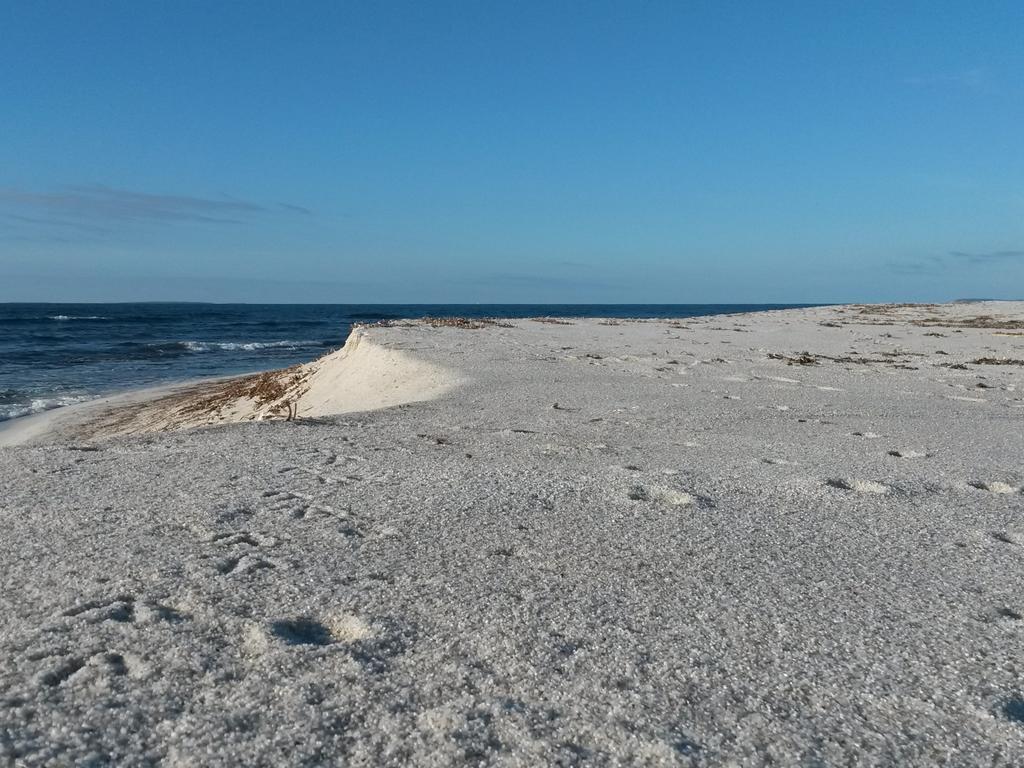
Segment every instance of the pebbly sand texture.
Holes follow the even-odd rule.
[[[100,440],[87,424],[154,425],[183,399],[122,414],[80,417],[77,428],[30,435],[34,445],[0,449],[0,760],[20,765],[862,765],[1023,765],[1024,738],[1024,302],[931,306],[838,307],[669,321],[518,321],[472,328],[416,323],[362,329],[360,340],[397,363],[365,390],[374,394],[426,370],[434,400],[414,403],[416,387],[364,404],[381,410],[286,420],[280,411],[257,422]],[[359,365],[330,372],[360,387]],[[225,419],[243,412],[237,403],[221,408]]]

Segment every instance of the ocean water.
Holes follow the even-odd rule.
[[[448,316],[520,318],[538,316],[571,317],[681,317],[773,309],[802,305],[350,305],[156,304],[0,304],[0,421],[92,399],[126,389],[204,377],[220,376],[277,368],[311,360],[344,344],[352,324],[388,319]]]

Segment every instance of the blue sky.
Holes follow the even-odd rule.
[[[34,2],[0,3],[0,300],[163,300],[361,302],[783,302],[1024,297],[1024,3],[1016,2],[460,2]]]

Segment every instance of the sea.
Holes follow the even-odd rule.
[[[555,317],[675,318],[809,306],[803,305],[732,304],[627,305],[615,304],[330,305],[153,303],[76,304],[0,303],[0,422],[135,388],[272,369],[309,361],[343,345],[353,324],[404,318],[463,316],[508,318]]]

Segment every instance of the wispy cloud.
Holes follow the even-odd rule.
[[[941,271],[941,267],[935,264],[926,262],[890,262],[887,266],[888,270],[894,274],[900,275],[917,276],[927,276],[936,274]]]
[[[13,223],[51,227],[56,227],[62,229],[68,229],[78,232],[95,235],[101,235],[110,231],[106,227],[79,221],[64,220],[54,217],[48,217],[30,216],[6,213],[3,218]]]
[[[540,289],[578,289],[582,287],[591,288],[610,288],[612,283],[582,276],[578,277],[553,276],[530,274],[508,274],[486,275],[467,279],[462,282],[478,286],[499,288]]]
[[[4,209],[8,218],[16,218],[22,223],[53,227],[101,227],[117,223],[134,222],[186,222],[212,224],[240,224],[256,216],[268,214],[271,209],[257,203],[228,197],[212,198],[143,192],[100,186],[68,185],[55,191],[43,192],[13,188],[0,188],[0,209]],[[279,202],[277,210],[296,213],[310,213],[308,208]]]
[[[308,215],[312,213],[312,210],[306,207],[287,203],[279,202],[278,205],[281,209],[286,211]]]
[[[960,268],[966,265],[979,266],[992,266],[997,264],[1018,261],[1024,261],[1024,250],[999,250],[1001,251],[978,252],[953,251],[940,255],[933,255],[914,260],[898,262],[891,262],[886,266],[890,272],[901,275],[922,276],[934,275],[950,269]]]
[[[959,71],[904,77],[902,81],[905,85],[922,88],[950,88],[969,91],[978,94],[993,93],[997,90],[994,76],[988,68],[982,67],[976,67]]]
[[[1024,250],[1004,250],[1002,251],[978,252],[973,253],[960,251],[951,251],[950,256],[958,259],[965,260],[973,264],[989,264],[1010,261],[1020,260],[1024,259]]]

